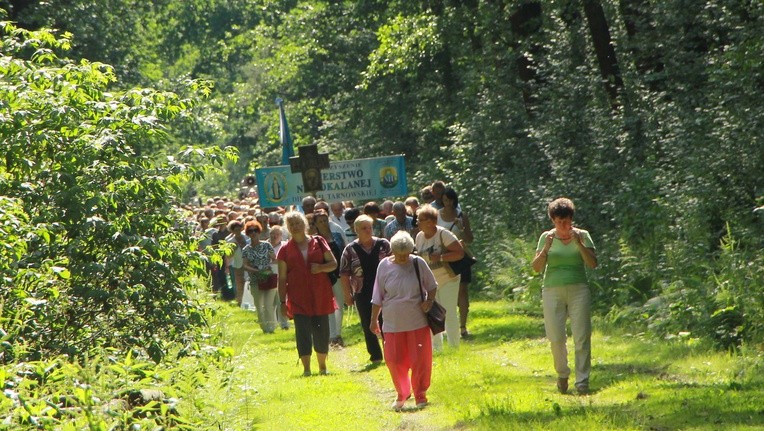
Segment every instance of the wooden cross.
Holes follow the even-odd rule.
[[[317,145],[310,145],[300,146],[298,149],[299,156],[294,157],[290,157],[289,161],[292,174],[293,173],[301,172],[304,192],[312,194],[322,190],[322,186],[321,169],[326,169],[330,167],[329,158],[327,153],[318,154]]]

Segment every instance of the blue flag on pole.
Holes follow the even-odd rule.
[[[283,99],[277,97],[276,103],[279,108],[280,116],[280,140],[282,147],[282,165],[289,165],[289,158],[294,156],[294,147],[292,138],[289,129],[283,105]]]

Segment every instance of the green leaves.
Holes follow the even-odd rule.
[[[411,75],[422,69],[422,63],[430,62],[442,48],[442,41],[440,40],[437,17],[430,14],[423,14],[415,16],[398,16],[379,28],[378,32],[379,46],[370,56],[370,60],[362,87],[366,87],[370,81],[378,77],[399,73],[406,75]]]
[[[121,91],[110,88],[116,79],[112,68],[102,64],[58,58],[57,53],[68,48],[67,39],[55,38],[51,32],[27,32],[4,23],[1,50],[3,67],[8,73],[0,77],[0,118],[11,119],[0,123],[0,141],[4,142],[4,156],[0,161],[0,228],[5,242],[0,249],[0,272],[3,276],[0,312],[14,343],[0,361],[62,353],[79,358],[100,347],[142,350],[154,360],[159,362],[172,342],[192,339],[198,320],[188,317],[199,313],[183,284],[199,257],[193,248],[194,238],[173,203],[182,182],[200,178],[212,166],[232,155],[224,150],[188,148],[177,158],[154,159],[146,155],[145,149],[166,144],[168,123],[181,120],[185,111],[196,104],[195,98],[144,88]],[[210,88],[206,83],[188,81],[189,87],[201,90]]]

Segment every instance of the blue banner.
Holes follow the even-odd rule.
[[[322,170],[323,190],[315,194],[317,198],[330,202],[353,200],[367,201],[391,197],[404,197],[408,194],[404,155],[331,162],[329,168]],[[265,208],[279,206],[300,205],[303,197],[307,196],[303,189],[302,179],[300,173],[291,173],[290,166],[278,166],[257,169],[255,173],[259,194],[260,206]]]
[[[280,133],[280,140],[282,147],[282,165],[289,165],[289,158],[295,155],[293,142],[289,128],[283,104],[283,99],[277,97],[276,102],[279,109]]]

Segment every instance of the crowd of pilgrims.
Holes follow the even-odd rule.
[[[468,265],[458,276],[444,269],[444,263],[462,260],[473,239],[468,217],[461,209],[457,192],[439,180],[421,190],[418,197],[413,196],[401,201],[367,202],[357,206],[352,202],[326,202],[307,195],[300,205],[290,208],[260,208],[254,190],[239,200],[216,197],[193,209],[192,222],[196,223],[200,251],[227,244],[221,266],[210,261],[208,267],[211,290],[223,300],[231,301],[245,308],[254,308],[260,328],[267,334],[294,325],[297,350],[307,376],[311,375],[311,356],[315,350],[320,374],[327,374],[326,359],[330,347],[341,349],[345,344],[342,335],[344,313],[354,306],[358,313],[371,366],[386,362],[398,392],[393,408],[399,409],[413,393],[420,408],[426,405],[426,391],[429,384],[432,353],[443,349],[443,337],[454,348],[471,335],[467,328],[471,271]],[[423,316],[435,299],[447,309],[445,334],[431,335]],[[422,336],[431,339],[426,350],[412,355],[408,335],[417,336],[420,349]],[[412,285],[401,297],[401,285]],[[396,283],[384,284],[395,276]],[[409,271],[397,273],[399,267]]]
[[[472,264],[476,261],[468,249],[473,237],[468,218],[460,206],[458,193],[440,180],[420,190],[420,196],[399,201],[367,202],[358,207],[351,202],[326,202],[307,196],[294,208],[259,208],[254,191],[237,202],[215,197],[193,211],[201,251],[217,247],[225,256],[222,265],[208,264],[211,290],[221,298],[250,309],[253,304],[261,330],[267,334],[293,326],[297,351],[303,366],[303,376],[312,376],[311,359],[315,351],[319,375],[328,374],[326,361],[330,346],[340,350],[345,344],[342,335],[344,311],[357,309],[370,367],[385,362],[397,393],[392,409],[401,410],[409,398],[414,397],[417,409],[428,405],[426,393],[430,385],[433,351],[443,351],[444,337],[452,348],[458,348],[461,340],[472,338],[467,325]],[[570,321],[575,349],[575,388],[579,394],[588,394],[591,365],[591,296],[586,271],[598,267],[595,245],[588,231],[574,226],[575,203],[562,196],[548,203],[547,214],[554,228],[540,234],[531,268],[543,274],[542,297],[545,333],[550,342],[559,393],[567,393],[572,372],[568,364],[566,320]],[[445,331],[433,334],[426,318],[435,301],[446,309]]]

